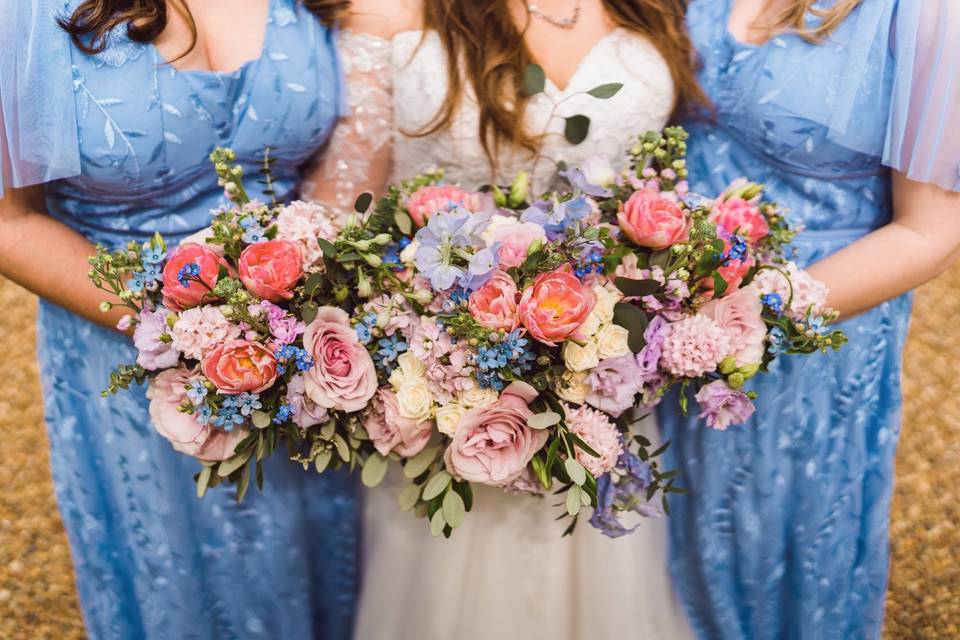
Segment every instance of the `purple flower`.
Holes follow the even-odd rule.
[[[152,371],[162,369],[167,369],[176,366],[180,358],[180,352],[173,348],[170,343],[161,340],[161,336],[169,332],[167,318],[170,313],[166,308],[160,307],[154,311],[146,310],[141,311],[133,337],[134,345],[138,350],[137,363],[145,369]]]
[[[659,502],[648,501],[646,497],[647,490],[652,480],[652,472],[650,466],[633,453],[626,451],[619,457],[616,467],[613,471],[598,478],[597,485],[598,505],[590,519],[590,524],[609,537],[614,538],[628,534],[635,530],[639,523],[639,517],[633,526],[628,526],[621,520],[621,516],[627,514],[642,517],[659,517],[663,513]]]
[[[297,337],[305,331],[305,325],[292,315],[288,313],[280,307],[268,301],[264,300],[260,304],[266,311],[266,316],[269,329],[271,334],[276,340],[279,346],[287,345],[296,341]]]
[[[592,406],[616,417],[634,405],[635,396],[641,389],[643,380],[640,367],[633,353],[621,356],[601,360],[597,366],[590,372],[589,380],[592,390],[585,401]]]
[[[659,362],[668,324],[666,320],[659,316],[655,316],[650,322],[644,332],[645,346],[635,357],[639,368],[639,373],[644,383],[660,380]]]
[[[742,424],[750,418],[755,410],[753,403],[747,395],[741,391],[732,389],[724,380],[717,380],[702,387],[695,396],[703,411],[698,416],[705,419],[708,427],[720,430],[724,430],[731,425]]]
[[[441,211],[430,217],[428,223],[417,232],[416,236],[419,246],[414,257],[416,266],[422,275],[429,280],[432,288],[437,291],[445,291],[458,282],[462,285],[466,284],[474,274],[468,274],[466,267],[471,266],[472,250],[486,247],[480,235],[488,225],[490,220],[490,214],[477,214],[461,209],[450,211]]]

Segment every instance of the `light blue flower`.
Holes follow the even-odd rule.
[[[243,392],[236,397],[236,405],[240,412],[244,416],[249,416],[254,410],[258,410],[262,408],[262,405],[259,394],[255,393]]]
[[[485,248],[485,243],[480,236],[489,224],[490,218],[489,214],[474,214],[461,208],[446,212],[438,212],[429,219],[428,223],[417,232],[416,236],[419,246],[414,257],[417,268],[430,282],[433,290],[444,291],[459,283],[465,286],[476,273],[468,277],[468,268],[473,268],[482,273],[489,273],[489,269],[482,271],[490,262],[490,256],[485,254],[474,264],[475,250]]]
[[[202,403],[207,396],[208,390],[201,380],[192,380],[188,386],[187,391],[187,396],[194,405],[198,405]]]

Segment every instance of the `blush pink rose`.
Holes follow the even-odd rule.
[[[529,288],[524,291],[518,306],[519,320],[535,339],[550,346],[554,346],[568,338],[586,339],[577,332],[592,311],[596,303],[596,296],[591,287],[583,285],[571,272],[571,268],[567,265],[551,272],[540,274]]]
[[[493,272],[489,281],[470,295],[468,305],[471,316],[482,326],[489,329],[511,331],[517,328],[519,324],[517,301],[519,294],[517,287],[512,277],[502,270],[498,269]]]
[[[719,200],[715,202],[708,219],[712,222],[721,226],[732,234],[737,234],[745,238],[753,246],[770,233],[768,222],[757,205],[741,198],[736,197],[725,200]]]
[[[688,239],[692,221],[689,215],[674,202],[649,189],[641,189],[633,194],[622,207],[618,217],[619,227],[628,238],[639,246],[660,250],[675,244],[684,242]]]
[[[445,452],[445,463],[448,472],[455,477],[471,482],[496,486],[507,486],[522,475],[535,454],[545,445],[548,435],[546,430],[534,430],[527,426],[527,421],[534,414],[527,405],[539,395],[532,386],[523,382],[512,382],[502,393],[498,401],[494,404],[473,409],[462,417],[452,440]]]
[[[179,407],[187,400],[186,388],[192,376],[190,372],[182,368],[164,370],[151,380],[146,396],[150,400],[149,411],[151,421],[158,432],[171,443],[175,450],[204,461],[214,462],[225,460],[233,456],[236,447],[249,433],[245,427],[236,426],[229,432],[198,423],[192,415],[179,411]]]
[[[425,448],[430,439],[434,424],[432,420],[418,422],[400,415],[396,394],[388,388],[381,388],[373,400],[371,409],[364,418],[364,427],[378,452],[385,456],[392,451],[405,458],[413,457]]]
[[[276,303],[293,298],[292,290],[303,275],[302,258],[300,251],[296,245],[286,240],[273,240],[252,244],[246,247],[239,258],[238,265],[240,278],[246,288],[252,293],[263,299]]]
[[[321,307],[315,319],[307,327],[303,335],[304,347],[314,361],[314,366],[304,374],[306,395],[318,405],[330,409],[353,412],[364,408],[377,391],[377,376],[373,361],[365,347],[361,344],[346,312],[337,307]]]
[[[455,186],[426,186],[419,189],[408,198],[407,205],[407,210],[417,227],[423,226],[434,213],[447,209],[452,205],[465,208],[474,212],[478,211],[480,207],[480,195]]]
[[[217,253],[202,245],[191,243],[186,243],[181,245],[170,257],[163,269],[163,286],[162,291],[165,306],[174,311],[180,311],[199,305],[216,285],[219,277],[219,270],[222,265],[232,274],[232,269]],[[185,286],[179,282],[178,276],[182,268],[191,263],[197,264],[200,270],[199,277],[204,284],[192,281]]]
[[[546,241],[546,232],[542,225],[531,222],[524,222],[517,221],[498,226],[493,233],[493,241],[500,243],[498,255],[500,265],[506,269],[520,266],[527,257],[529,248],[537,240]]]
[[[245,340],[232,340],[222,344],[208,354],[202,362],[203,373],[216,387],[223,394],[238,394],[244,392],[259,393],[269,388],[277,378],[277,361],[273,354],[262,344]]]
[[[759,293],[754,287],[748,286],[722,298],[712,300],[701,307],[699,313],[713,319],[725,333],[729,341],[730,356],[736,359],[738,366],[743,366],[761,363],[764,353],[767,328],[762,316],[762,306]]]

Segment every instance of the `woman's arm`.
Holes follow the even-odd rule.
[[[94,286],[87,277],[90,266],[86,260],[95,253],[94,246],[81,235],[42,212],[44,207],[41,186],[22,189],[8,189],[0,200],[0,274],[33,292],[69,310],[106,327],[113,328],[124,312],[118,307],[107,313],[100,312],[99,306],[106,296]]]
[[[830,290],[829,304],[845,318],[859,314],[885,301],[896,297],[940,275],[960,257],[960,193],[950,192],[935,186],[910,180],[896,171],[893,178],[894,216],[890,223],[810,267],[811,274],[826,283]]]

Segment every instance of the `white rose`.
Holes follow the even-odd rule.
[[[468,409],[479,407],[488,406],[496,402],[499,398],[498,393],[493,389],[476,386],[460,393],[457,399],[459,403]]]
[[[593,337],[599,329],[602,323],[600,318],[594,311],[589,314],[585,320],[580,326],[578,332],[587,337]]]
[[[439,431],[448,436],[453,437],[461,419],[468,410],[457,402],[451,402],[437,408],[436,415],[436,424]]]
[[[599,357],[603,359],[626,355],[630,353],[628,342],[629,332],[624,327],[614,324],[607,324],[601,328],[597,334],[596,339]]]
[[[555,391],[560,398],[569,402],[577,404],[583,404],[592,390],[588,380],[589,374],[585,372],[575,372],[566,370],[559,378],[555,386]]]
[[[414,264],[414,256],[419,246],[417,239],[413,239],[401,252],[399,256],[401,263],[408,267],[412,267]]]
[[[586,371],[595,367],[599,364],[599,356],[597,344],[592,340],[581,346],[574,342],[569,340],[564,343],[562,350],[563,359],[568,369],[575,372],[579,372]]]
[[[412,353],[408,351],[400,355],[397,360],[399,367],[408,378],[425,379],[427,370],[425,362],[419,359]]]
[[[427,420],[431,417],[434,398],[425,382],[417,380],[406,380],[397,391],[398,410],[402,417],[419,422]]]
[[[391,373],[388,379],[389,384],[396,390],[403,386],[407,380],[407,377],[404,371],[400,367],[396,367]]]
[[[621,297],[605,287],[597,284],[593,289],[596,296],[596,303],[593,312],[599,319],[601,324],[607,324],[612,322],[614,314],[614,308]]]

